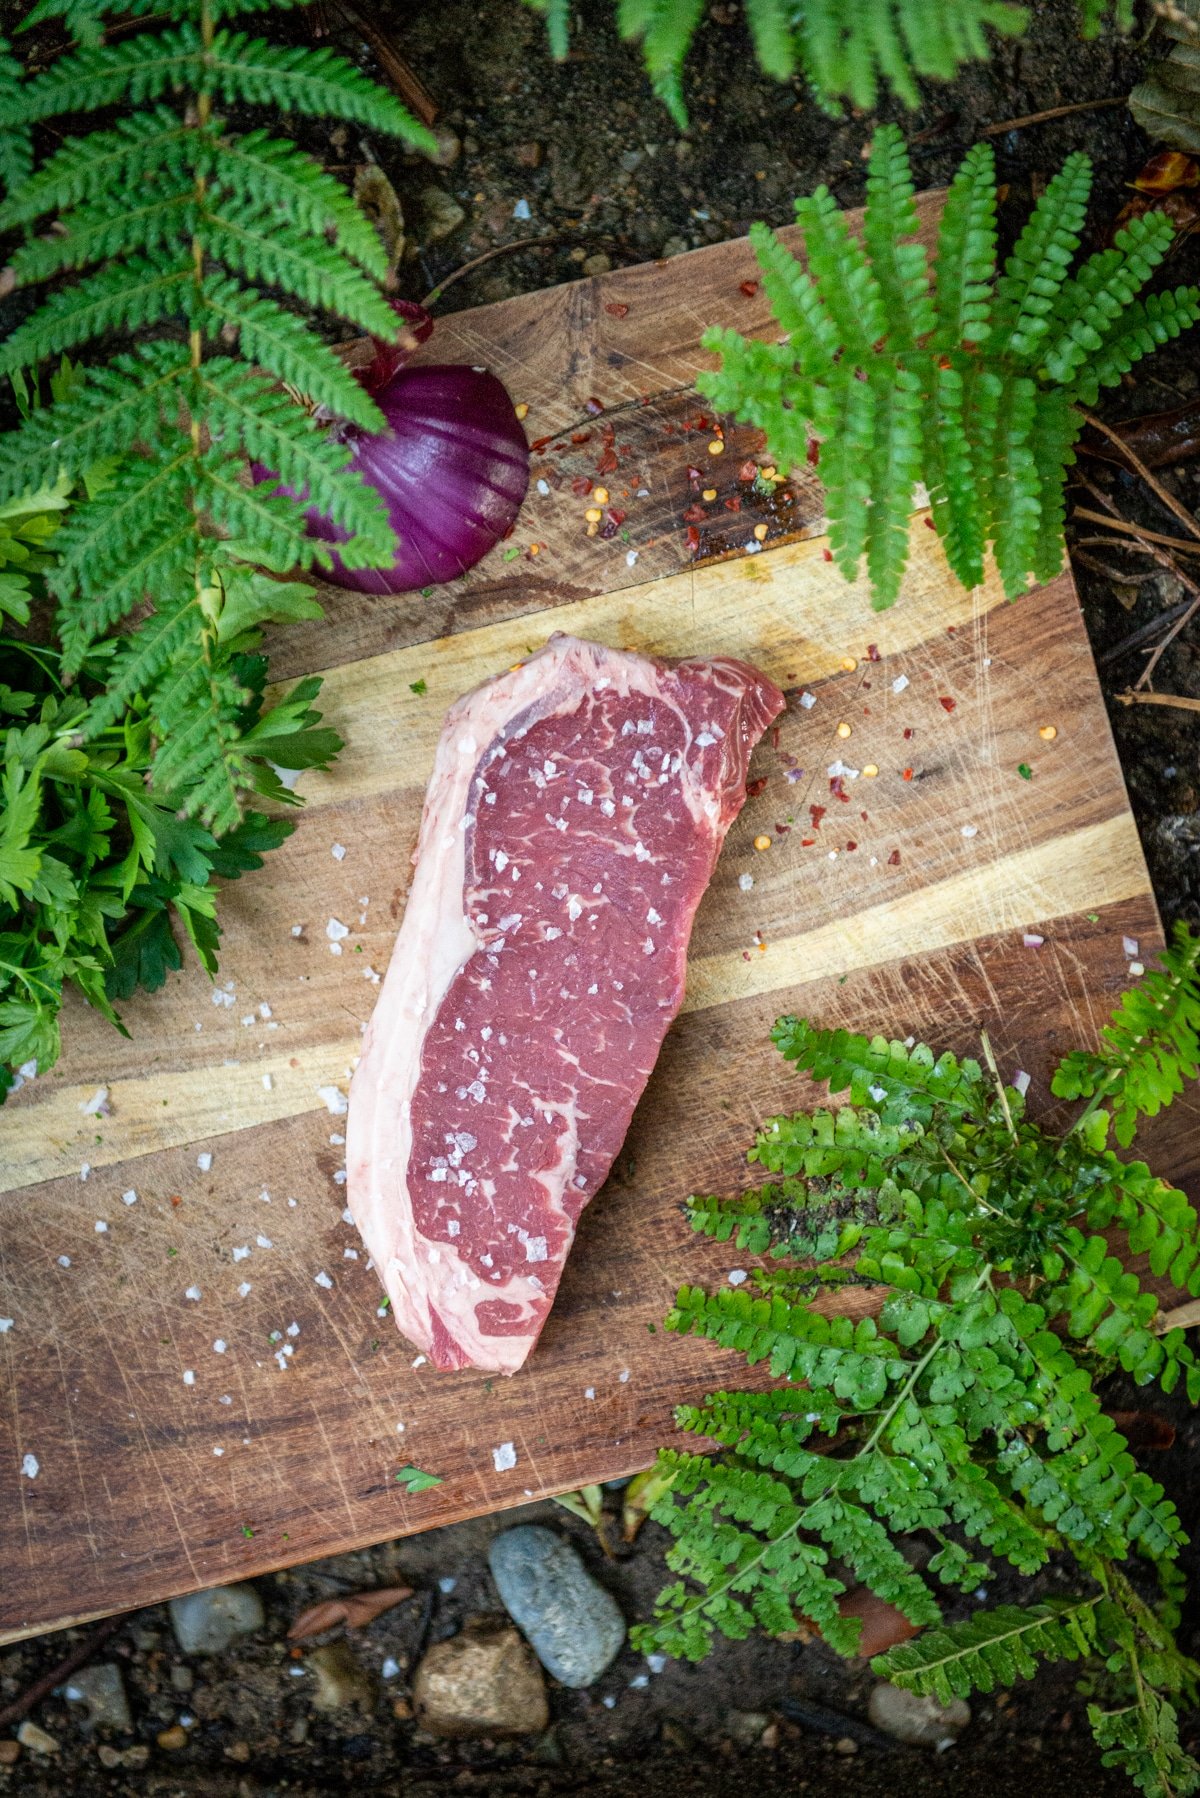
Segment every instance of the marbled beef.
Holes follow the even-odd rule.
[[[751,748],[785,702],[776,687],[748,665],[732,659],[659,661],[559,635],[522,665],[489,681],[453,705],[446,719],[426,800],[408,906],[350,1091],[347,1192],[352,1212],[387,1290],[398,1327],[440,1367],[514,1372],[526,1359],[549,1312],[580,1213],[606,1177],[684,993],[686,951],[695,912],[730,824],[742,805]]]

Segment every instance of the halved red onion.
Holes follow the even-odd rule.
[[[346,569],[337,558],[324,579],[355,591],[387,595],[446,581],[465,573],[505,535],[517,516],[528,485],[529,451],[524,431],[503,383],[488,371],[463,365],[432,365],[396,370],[370,392],[390,424],[388,431],[374,436],[343,425],[339,432],[352,449],[353,465],[384,498],[397,540],[397,556],[389,569]],[[315,512],[309,515],[310,531],[324,542],[335,543],[343,535],[328,519]]]

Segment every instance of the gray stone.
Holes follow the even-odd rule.
[[[123,1733],[131,1732],[133,1724],[120,1669],[115,1663],[109,1662],[88,1666],[71,1675],[64,1688],[64,1695],[71,1704],[86,1706],[88,1724],[95,1726],[104,1726]]]
[[[724,1727],[734,1742],[742,1746],[752,1746],[758,1743],[769,1726],[771,1721],[769,1714],[753,1711],[732,1710],[725,1716]]]
[[[317,1678],[317,1688],[313,1698],[314,1708],[324,1711],[334,1711],[356,1705],[368,1714],[374,1707],[378,1689],[375,1681],[354,1655],[346,1642],[337,1641],[314,1649],[307,1657],[307,1663]]]
[[[434,125],[431,132],[436,142],[436,151],[427,159],[440,167],[451,167],[458,159],[462,150],[462,143],[456,132],[447,126]]]
[[[254,1588],[247,1583],[210,1589],[172,1600],[169,1605],[169,1614],[178,1645],[185,1654],[216,1654],[225,1650],[237,1638],[261,1628],[265,1620],[263,1606]]]
[[[437,242],[452,235],[465,221],[466,211],[447,191],[435,186],[429,186],[423,190],[420,196],[420,220],[421,236],[426,243]]]
[[[682,236],[673,235],[664,242],[661,251],[661,259],[669,259],[688,252],[689,246],[687,242]]]
[[[504,1606],[525,1634],[545,1668],[564,1685],[583,1688],[595,1683],[624,1645],[626,1630],[623,1615],[611,1595],[590,1575],[574,1547],[551,1530],[540,1525],[521,1525],[499,1534],[489,1549],[489,1564]]]
[[[868,1703],[868,1717],[875,1727],[896,1739],[911,1745],[929,1746],[941,1749],[951,1745],[971,1721],[971,1710],[964,1701],[956,1699],[948,1706],[943,1706],[933,1697],[921,1697],[883,1681],[872,1689]]]
[[[585,275],[594,277],[605,274],[611,271],[612,265],[611,259],[607,253],[601,251],[587,256],[582,264],[582,270]]]
[[[433,1645],[422,1659],[413,1680],[413,1703],[418,1724],[434,1736],[463,1739],[541,1734],[550,1721],[543,1673],[528,1645],[512,1626],[486,1617],[471,1619],[459,1635]]]

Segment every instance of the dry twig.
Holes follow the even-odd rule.
[[[1176,695],[1171,695],[1130,689],[1114,696],[1124,705],[1138,704],[1163,706],[1192,711],[1200,712],[1200,699]]]
[[[1094,110],[1115,108],[1127,104],[1127,96],[1101,98],[1054,107],[1031,114],[998,122],[982,128],[980,135],[986,137],[1002,135],[1010,131],[1058,119],[1066,116]]]

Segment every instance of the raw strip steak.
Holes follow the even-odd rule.
[[[529,660],[460,699],[447,715],[426,800],[407,909],[352,1084],[348,1125],[348,1197],[351,1211],[386,1286],[398,1327],[440,1367],[514,1372],[527,1359],[551,1306],[580,1213],[608,1173],[684,993],[686,951],[694,915],[728,828],[742,804],[751,749],[785,702],[775,685],[735,659],[660,662],[558,634]]]

